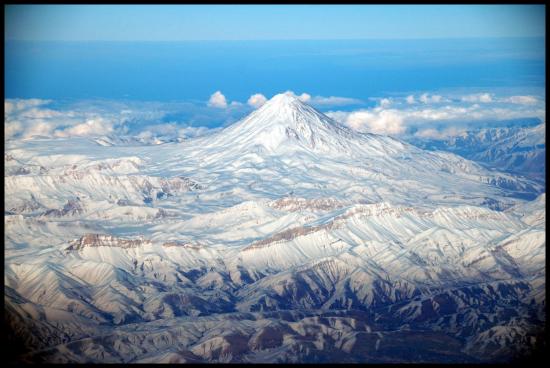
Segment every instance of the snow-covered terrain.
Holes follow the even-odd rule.
[[[425,149],[448,151],[457,154],[491,168],[528,177],[541,183],[545,183],[545,122],[536,126],[524,127],[512,127],[484,128],[466,131],[454,136],[439,139],[415,137],[409,142]]]
[[[244,119],[212,135],[159,145],[113,144],[100,138],[7,140],[5,155],[5,312],[16,360],[36,362],[481,362],[507,361],[532,349],[545,322],[545,183],[488,169],[451,153],[427,151],[389,136],[356,133],[288,94],[279,94]]]

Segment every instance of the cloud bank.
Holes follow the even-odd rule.
[[[442,98],[443,99],[441,95],[430,95],[426,93],[423,93],[419,98],[420,101],[425,104],[433,103],[437,103],[442,102]]]
[[[6,139],[15,138],[29,139],[35,137],[62,138],[107,135],[121,130],[128,117],[124,116],[124,110],[117,113],[113,111],[107,112],[88,107],[84,110],[78,108],[74,109],[55,109],[50,106],[53,101],[37,99],[7,99],[5,103],[5,112],[4,131]]]
[[[479,94],[474,94],[463,96],[461,97],[461,101],[465,102],[482,103],[488,103],[493,102],[493,99],[491,94],[487,93],[483,93]]]
[[[539,101],[536,96],[531,96],[527,95],[529,96],[513,96],[506,98],[502,101],[507,102],[514,104],[529,105],[534,105],[538,103]]]
[[[65,138],[74,137],[123,136],[134,136],[145,141],[175,141],[206,134],[216,128],[229,125],[245,116],[253,109],[261,107],[268,99],[263,93],[251,94],[245,104],[237,101],[229,103],[221,91],[216,91],[207,103],[163,102],[104,101],[100,100],[80,101],[59,107],[59,102],[40,99],[5,99],[5,116],[4,131],[6,139],[29,139],[35,137]],[[327,115],[357,131],[394,135],[414,134],[419,137],[445,137],[463,132],[465,125],[516,119],[535,118],[545,121],[546,114],[544,97],[527,94],[523,95],[503,96],[488,92],[460,95],[450,95],[423,93],[398,96],[371,98],[377,104],[372,107],[364,107],[366,103],[361,101],[363,107],[356,109],[341,109],[337,107],[359,103],[359,99],[331,96],[314,96],[305,92],[298,94],[292,91],[286,91],[304,102],[323,109]]]
[[[5,114],[4,131],[6,139],[30,139],[38,137],[53,138],[87,137],[92,138],[101,136],[150,138],[151,142],[157,140],[174,141],[205,134],[212,130],[206,127],[193,127],[189,126],[195,119],[202,119],[193,124],[199,124],[202,120],[210,121],[215,119],[225,121],[232,116],[224,110],[213,109],[187,103],[126,102],[97,100],[83,101],[68,104],[58,108],[51,108],[51,100],[21,100],[7,99],[5,103]],[[182,110],[188,114],[184,121],[178,121]],[[169,118],[175,120],[165,121]]]
[[[10,114],[14,113],[18,111],[29,109],[29,108],[43,105],[48,104],[52,101],[51,100],[35,99],[14,99],[10,100],[5,100],[5,114]]]
[[[303,102],[309,104],[313,106],[323,107],[328,106],[341,106],[359,104],[363,103],[363,101],[355,98],[344,97],[334,96],[312,96],[305,92],[299,95],[290,90],[285,92],[286,93],[296,97]]]
[[[491,93],[485,92],[456,97],[424,93],[418,96],[410,95],[400,98],[380,98],[378,105],[372,108],[365,108],[352,111],[328,111],[327,115],[357,131],[381,134],[400,135],[415,131],[415,135],[422,137],[445,137],[458,134],[464,131],[464,125],[468,123],[499,121],[528,118],[536,118],[545,122],[545,106],[542,100],[534,96],[519,96],[497,97]]]
[[[336,120],[359,132],[367,132],[379,134],[392,134],[397,135],[405,132],[404,117],[396,110],[386,110],[380,107],[368,110],[364,109],[350,112],[330,112],[326,114]]]

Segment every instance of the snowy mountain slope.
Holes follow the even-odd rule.
[[[25,163],[12,170],[22,170],[48,161],[55,166],[48,169],[50,176],[16,175],[7,177],[8,185],[36,190],[38,185],[52,187],[64,182],[80,189],[89,196],[99,196],[92,188],[111,187],[118,188],[117,199],[142,200],[146,197],[157,201],[158,190],[142,194],[161,177],[183,176],[206,188],[202,196],[211,199],[225,195],[239,197],[234,203],[262,198],[277,199],[290,193],[306,198],[310,197],[313,188],[321,197],[344,197],[376,203],[382,201],[409,205],[437,201],[481,204],[490,199],[504,206],[510,203],[502,197],[522,195],[529,198],[544,191],[543,186],[508,175],[488,171],[471,162],[452,155],[427,152],[389,137],[356,133],[342,126],[291,96],[279,95],[243,120],[216,134],[179,144],[139,148],[141,161],[132,158],[138,150],[134,147],[100,147],[89,141],[69,143],[57,142],[35,142],[24,144],[25,148],[19,148],[16,142],[8,155]],[[130,158],[119,160],[130,169],[120,170],[111,162],[113,156]],[[141,177],[131,174],[130,168],[140,170]],[[64,186],[58,190],[66,195],[71,189]],[[45,156],[43,150],[47,147],[52,149]],[[109,183],[105,180],[117,180],[121,183]],[[279,118],[273,119],[278,111],[282,111]],[[48,197],[63,194],[48,193]],[[44,179],[47,183],[34,183]],[[105,200],[108,193],[101,193]],[[82,152],[90,152],[83,158]],[[32,148],[38,144],[38,151]],[[132,177],[124,177],[125,172]]]
[[[151,146],[101,145],[86,139],[8,141],[5,156],[5,289],[6,315],[16,340],[28,352],[17,359],[52,362],[127,362],[170,361],[202,362],[339,361],[353,362],[504,361],[529,349],[545,316],[545,194],[527,203],[545,187],[529,180],[489,170],[450,153],[428,152],[390,137],[352,132],[290,95],[278,95],[240,122],[214,134],[174,144]]]
[[[524,203],[520,203],[508,209],[507,212],[515,213],[521,217],[524,222],[528,224],[533,226],[538,225],[545,226],[545,212],[546,208],[545,193],[543,193],[534,200],[529,202]]]
[[[484,165],[498,170],[522,175],[542,183],[545,181],[545,123],[532,127],[486,128],[475,130],[470,130],[458,135],[443,139],[423,138],[414,137],[410,142],[422,148],[433,150],[449,151]]]

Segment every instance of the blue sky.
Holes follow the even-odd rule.
[[[539,37],[545,35],[545,5],[395,5],[388,6],[376,5],[288,5],[284,6],[264,5],[178,5],[151,6],[145,5],[11,5],[6,7],[6,40],[61,41],[166,41],[199,40],[234,40],[359,39],[499,37]]]

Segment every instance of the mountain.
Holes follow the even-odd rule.
[[[334,154],[345,153],[350,154],[356,146],[358,137],[349,128],[337,123],[292,95],[286,94],[278,94],[247,117],[226,129],[211,140],[210,147],[235,147],[241,150],[262,150],[268,153],[286,153],[298,150],[320,153],[329,153]]]
[[[208,136],[154,146],[100,145],[94,140],[79,138],[6,142],[5,160],[5,316],[16,361],[35,362],[501,362],[525,354],[537,344],[545,318],[545,186],[527,179],[493,171],[450,153],[427,151],[391,137],[353,132],[290,95],[277,95],[256,111],[231,126]]]
[[[423,149],[448,151],[474,161],[486,167],[527,177],[540,183],[545,184],[545,122],[536,126],[526,127],[513,127],[485,128],[467,131],[455,136],[442,139],[424,139],[416,138],[409,141]]]

